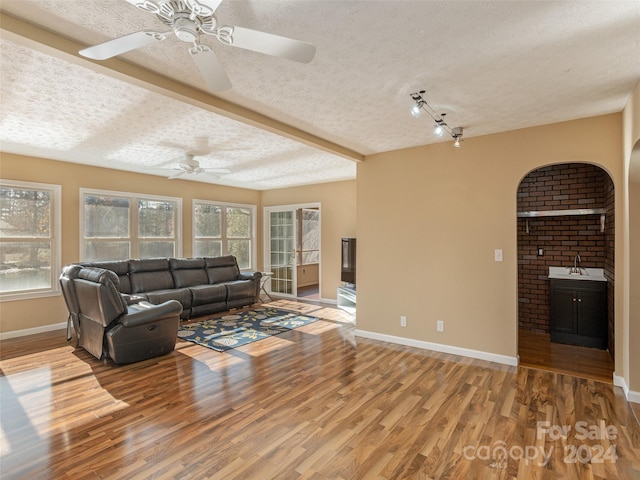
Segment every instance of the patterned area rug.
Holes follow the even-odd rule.
[[[319,318],[273,308],[257,308],[249,311],[245,311],[199,322],[182,325],[178,332],[178,337],[221,352],[279,334],[319,320]]]

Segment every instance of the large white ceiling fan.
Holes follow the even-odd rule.
[[[223,0],[125,0],[140,9],[154,14],[171,29],[166,31],[145,30],[133,33],[79,51],[82,56],[96,60],[103,60],[164,40],[172,33],[181,41],[192,44],[188,50],[210,89],[216,91],[229,89],[232,85],[223,67],[211,47],[200,42],[201,34],[212,36],[224,44],[304,63],[310,62],[315,55],[316,47],[310,43],[242,27],[227,25],[219,26],[214,13]]]
[[[200,162],[196,159],[194,154],[188,153],[182,158],[178,159],[177,163],[175,163],[175,167],[169,168],[162,168],[162,170],[170,170],[176,172],[168,177],[170,179],[174,179],[184,175],[196,175],[204,173],[224,174],[232,172],[226,168],[215,168],[201,167]],[[175,160],[171,162],[176,162]]]

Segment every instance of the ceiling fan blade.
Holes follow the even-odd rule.
[[[186,173],[188,173],[184,171],[180,171],[166,178],[171,179],[175,179],[180,177]]]
[[[310,43],[242,27],[232,26],[230,27],[226,26],[221,29],[232,29],[230,45],[261,53],[284,58],[303,63],[308,63],[314,58],[316,51],[316,46]]]
[[[208,173],[223,174],[228,174],[232,171],[226,168],[209,168],[203,167],[205,168],[201,168],[204,172]]]
[[[232,85],[222,65],[213,51],[208,45],[198,44],[190,48],[189,52],[210,89],[216,91],[220,91],[230,89]]]
[[[132,50],[140,48],[165,39],[168,33],[156,32],[157,31],[144,30],[127,35],[90,47],[80,50],[79,54],[85,57],[96,60],[103,60],[126,53]]]

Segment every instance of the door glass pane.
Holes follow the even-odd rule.
[[[310,264],[319,262],[320,234],[320,212],[316,209],[301,209],[301,232],[299,241],[301,253],[300,260],[302,264]]]
[[[273,274],[271,281],[271,291],[275,293],[293,294],[293,277],[294,257],[293,253],[294,237],[294,211],[286,211],[282,212],[270,212],[271,254],[271,270]]]

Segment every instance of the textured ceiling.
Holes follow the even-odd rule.
[[[439,112],[446,113],[449,125],[464,127],[465,138],[620,111],[640,76],[640,1],[627,2],[543,2],[315,1],[225,0],[215,13],[220,23],[238,25],[307,41],[317,45],[317,55],[310,64],[301,64],[223,45],[207,37],[233,83],[233,89],[213,95],[364,155],[437,142],[427,118],[415,119],[408,114],[410,92],[425,89],[428,102]],[[211,153],[199,158],[203,166],[229,168],[229,175],[191,177],[202,181],[260,189],[355,178],[355,163],[343,157],[151,91],[95,69],[82,60],[72,63],[33,49],[12,37],[1,39],[1,73],[0,139],[4,151],[159,174],[184,152]],[[89,46],[142,29],[165,29],[155,16],[137,9],[123,0],[2,0],[2,11]],[[207,88],[186,50],[188,45],[173,38],[124,55],[123,59],[202,90]]]

